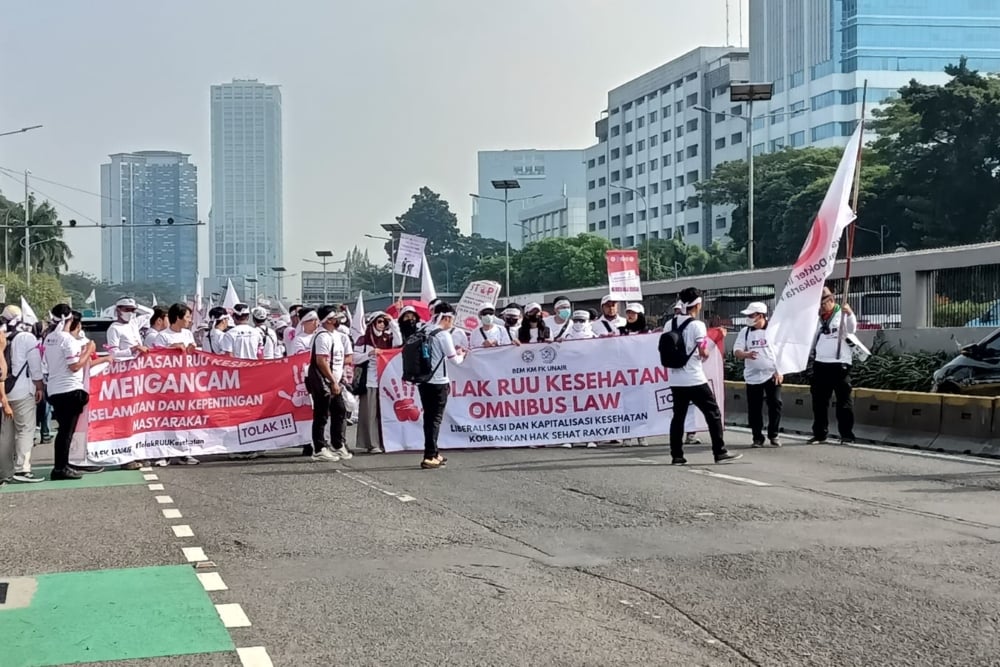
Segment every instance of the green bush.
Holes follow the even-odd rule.
[[[894,391],[906,391],[927,392],[931,391],[933,374],[952,357],[948,353],[876,351],[864,363],[855,363],[852,372],[853,387]],[[725,360],[725,380],[743,381],[743,363],[731,354]],[[811,377],[811,366],[803,373],[785,376],[784,381],[789,384],[809,385]]]
[[[983,303],[968,301],[957,301],[944,304],[935,305],[932,315],[931,327],[961,327],[971,320],[978,319],[995,305],[995,301]]]

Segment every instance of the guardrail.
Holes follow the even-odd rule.
[[[864,389],[855,389],[853,393],[856,423],[855,434],[857,438],[875,443],[979,456],[1000,457],[1000,398]],[[812,399],[808,385],[782,385],[783,410],[782,431],[811,435],[812,413]],[[745,386],[742,382],[725,381],[727,423],[746,427],[746,403]],[[833,400],[829,406],[833,426]]]

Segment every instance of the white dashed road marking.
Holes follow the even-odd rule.
[[[702,475],[739,483],[747,484],[759,487],[768,487],[772,486],[771,484],[747,478],[729,475],[696,468],[689,468],[690,472]]]
[[[228,590],[228,586],[224,582],[219,574],[215,572],[211,572],[207,573],[197,573],[196,575],[206,591],[219,591]]]
[[[221,619],[226,628],[250,627],[251,623],[241,606],[237,603],[229,603],[227,604],[219,604],[215,605]]]
[[[179,509],[165,509],[161,510],[165,519],[179,519],[183,517]]]
[[[186,559],[190,562],[205,561],[207,558],[202,547],[183,547],[182,551]]]
[[[261,646],[236,649],[243,667],[273,667],[273,664],[265,648]]]
[[[148,489],[151,491],[163,491],[164,489],[164,485],[160,483],[156,483],[152,484],[148,484]]]
[[[189,525],[174,525],[170,527],[176,537],[193,537],[194,533]]]
[[[145,481],[156,481],[160,478],[155,474],[144,474],[143,477]]]
[[[171,496],[163,495],[155,497],[157,503],[162,504],[174,504]]]
[[[358,475],[346,472],[342,470],[337,470],[336,472],[351,480],[363,485],[387,496],[392,497],[402,502],[414,502],[416,498],[407,494],[392,491],[382,488],[373,482]]]

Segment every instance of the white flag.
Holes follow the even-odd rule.
[[[22,313],[21,320],[25,325],[33,325],[39,321],[35,313],[24,297],[22,295],[21,302],[21,309]]]
[[[350,330],[355,341],[364,335],[366,327],[365,324],[365,312],[362,293],[363,292],[359,291],[355,309],[351,321]]]
[[[157,299],[154,292],[154,294],[152,294],[152,306],[155,307],[158,305]]]
[[[227,287],[222,306],[231,312],[236,305],[241,302],[237,294],[231,279],[227,279]]]
[[[85,304],[92,304],[96,305],[96,289],[92,289],[91,293],[89,295],[85,300]]]
[[[421,269],[421,301],[428,305],[437,298],[437,294],[431,276],[426,256],[422,254]]]
[[[819,324],[818,311],[825,282],[833,270],[840,241],[846,227],[856,219],[856,213],[851,209],[850,198],[862,137],[863,125],[859,123],[846,149],[801,253],[781,294],[768,328],[770,346],[775,352],[778,372],[782,374],[800,372],[806,369]]]
[[[192,315],[192,328],[196,329],[204,322],[205,318],[202,310],[203,306],[203,282],[200,273],[196,273],[196,285],[194,305]]]

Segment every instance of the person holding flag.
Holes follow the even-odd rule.
[[[808,440],[809,444],[819,444],[827,442],[829,422],[828,410],[831,397],[836,396],[836,414],[841,445],[854,442],[854,418],[850,375],[854,353],[842,334],[853,335],[857,329],[856,317],[848,304],[838,305],[832,292],[828,287],[824,287],[819,312],[819,329],[814,346],[814,358],[810,389],[814,419],[812,428],[814,436]]]

